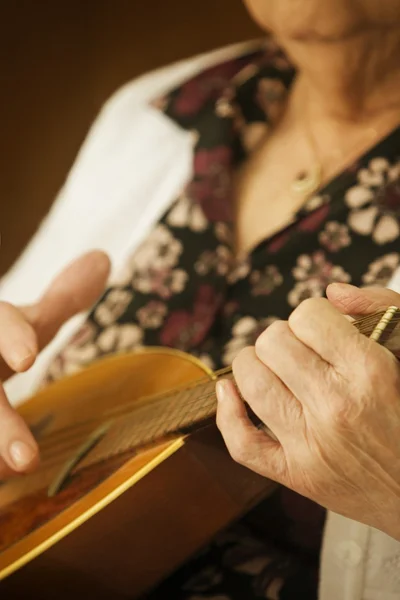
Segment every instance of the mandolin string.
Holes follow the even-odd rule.
[[[72,431],[81,426],[85,426],[104,418],[109,419],[113,417],[125,416],[144,410],[150,406],[158,403],[162,404],[162,402],[174,395],[184,392],[189,391],[215,381],[221,377],[232,373],[232,367],[230,366],[214,372],[212,377],[205,377],[197,379],[190,384],[186,384],[177,387],[169,391],[149,396],[144,396],[140,399],[109,410],[105,412],[99,417],[94,418],[79,422],[75,425],[57,429],[44,436],[41,441],[44,441],[59,435],[61,433]],[[198,396],[193,402],[203,398]],[[133,406],[133,410],[129,409]]]
[[[59,437],[63,433],[75,432],[79,434],[78,428],[101,420],[105,418],[118,417],[128,415],[134,412],[138,412],[143,408],[153,406],[159,401],[163,402],[167,398],[180,392],[187,392],[210,382],[215,378],[219,378],[226,374],[230,374],[233,369],[229,366],[214,373],[213,379],[207,377],[201,378],[188,385],[180,386],[168,392],[154,395],[142,398],[140,403],[144,400],[146,401],[144,405],[138,407],[138,401],[126,404],[121,407],[117,407],[108,411],[97,417],[76,423],[76,424],[55,430],[42,438],[42,442],[49,440],[56,436]],[[359,331],[366,334],[370,332],[371,326],[376,324],[377,320],[383,315],[385,311],[380,312],[352,323],[359,327]],[[394,317],[393,322],[400,321],[400,315]],[[201,397],[197,397],[194,401],[198,402]],[[43,448],[47,447],[43,443]],[[133,410],[130,409],[133,405]]]
[[[147,401],[139,407],[137,401],[110,410],[103,414],[99,417],[76,423],[76,424],[55,430],[44,436],[40,443],[41,450],[47,454],[51,451],[52,455],[47,459],[43,458],[42,466],[47,466],[56,459],[60,452],[64,453],[74,449],[70,447],[58,447],[58,452],[56,452],[58,446],[63,443],[70,444],[73,440],[72,435],[75,434],[81,438],[83,434],[79,432],[79,428],[94,423],[104,422],[112,417],[116,418],[139,413],[143,410],[149,409],[150,403],[154,409],[159,403],[161,407],[163,401],[181,392],[188,392],[202,386],[212,382],[219,378],[232,373],[232,367],[226,367],[214,373],[214,377],[211,379],[207,377],[201,378],[191,384],[179,387],[166,393],[157,394],[141,399]],[[382,311],[352,322],[353,325],[357,327],[360,332],[366,335],[371,333],[371,327],[373,328],[386,311]],[[216,397],[215,391],[202,396],[198,396],[193,400],[188,399],[184,406],[190,405],[201,400],[208,400]],[[391,319],[393,324],[400,322],[400,315],[398,314]],[[60,435],[72,433],[71,436],[60,439]],[[56,435],[57,439],[50,443]],[[49,444],[42,444],[48,440]]]
[[[113,414],[114,418],[116,417],[127,416],[135,414],[139,416],[146,412],[149,408],[148,406],[144,405],[137,409],[124,412],[125,404],[117,414]],[[58,442],[63,443],[73,441],[71,436],[68,438],[54,441],[48,446],[40,444],[41,452],[51,450],[54,457],[53,451],[58,449],[58,450],[63,452],[66,448],[57,448]],[[215,390],[211,392],[197,397],[193,401],[189,400],[182,405],[184,406],[190,406],[196,402],[209,400],[212,398],[216,399],[216,395]],[[231,367],[230,367],[218,372],[219,377],[232,373]],[[190,389],[195,389],[200,386],[197,379],[197,383],[191,387],[185,387],[180,391],[190,391]],[[175,388],[168,396],[160,395],[163,398],[172,398],[177,393]],[[106,422],[110,419],[104,419],[104,414],[98,419],[93,419],[93,421],[100,421],[100,426],[102,422]],[[204,384],[211,383],[215,383],[216,379],[205,379],[201,380]],[[82,432],[75,432],[79,439],[82,437]],[[206,407],[206,404],[196,408],[199,410]],[[160,406],[162,406],[163,402],[159,402]],[[41,464],[45,464],[43,460]],[[150,399],[153,400],[153,395]]]
[[[138,401],[133,401],[122,406],[111,409],[98,417],[79,422],[73,425],[54,430],[42,438],[42,441],[58,436],[62,433],[77,429],[78,427],[87,425],[93,422],[97,422],[101,418],[105,417],[122,416],[132,413],[128,410],[132,405],[134,409],[132,412],[137,412],[142,407],[138,406]],[[149,396],[142,398],[139,402],[145,401],[146,406],[157,401],[162,401],[174,394],[190,390],[212,381],[209,377],[204,377],[199,379],[188,385],[179,386],[172,390]],[[358,321],[354,321],[353,325],[358,326],[360,332],[366,334],[370,333],[371,326],[376,324],[377,320],[386,313],[383,311],[364,318]],[[230,366],[214,372],[214,377],[218,378],[233,371]],[[400,315],[394,317],[392,322],[400,321]]]
[[[177,393],[194,388],[211,381],[207,376],[199,379],[188,385],[180,386],[170,391],[141,398],[145,400],[146,404],[160,400],[163,401],[172,394]],[[352,324],[356,325],[360,323],[365,326],[365,331],[361,328],[358,330],[362,333],[370,333],[370,328],[372,324],[375,325],[377,320],[386,312],[382,310],[382,312],[366,317],[359,321],[356,321]],[[65,431],[77,428],[77,427],[89,424],[94,421],[98,421],[100,417],[91,419],[79,422],[72,426],[69,426],[55,430],[44,436],[43,440],[51,438]],[[101,416],[120,416],[125,414],[125,410],[121,413],[121,409],[125,409],[131,406],[134,406],[135,412],[138,408],[138,401],[133,401],[132,403],[128,403],[121,407],[117,407],[106,412]],[[214,372],[214,377],[219,377],[232,372],[232,368],[230,366]],[[400,316],[394,318],[392,322],[399,320],[400,322]],[[131,413],[128,410],[126,414]]]
[[[57,435],[58,437],[56,443],[61,442],[59,434],[73,432],[79,436],[79,427],[98,421],[107,417],[114,417],[128,415],[132,412],[138,412],[140,409],[137,402],[133,402],[110,410],[98,417],[81,422],[68,427],[58,429],[44,437],[42,441],[50,441],[50,439]],[[192,390],[202,384],[208,383],[212,380],[208,378],[203,378],[196,381],[188,387],[187,385],[169,392],[166,394],[164,393],[148,397],[145,406],[153,405],[156,401],[162,401],[169,397],[178,393]],[[366,324],[372,323],[376,324],[377,318],[376,314],[363,319],[361,324],[358,322],[360,330],[366,329]],[[232,370],[230,366],[215,373],[215,377],[220,377],[231,372]],[[134,406],[134,411],[129,410],[132,403]],[[197,396],[195,400],[196,402],[203,397]],[[43,449],[45,449],[47,444],[43,444]],[[394,320],[396,321],[400,320],[398,317]]]
[[[73,447],[59,448],[59,452],[55,453],[53,452],[51,456],[45,460],[43,459],[41,466],[48,469],[54,466],[58,466],[61,461],[61,454],[63,457],[63,462],[65,459],[76,447],[76,443]],[[213,398],[213,405],[215,401],[215,390],[207,395],[200,397],[202,400]],[[168,436],[176,433],[177,429],[173,429],[170,433],[166,432]],[[232,370],[229,367],[221,371],[226,373]],[[208,408],[208,411],[212,407],[214,411],[214,406],[210,405]],[[208,384],[211,381],[207,379],[205,380]],[[368,332],[371,333],[371,328]],[[377,324],[375,320],[374,325]],[[68,449],[68,455],[66,453]],[[197,401],[199,398],[197,396]],[[130,412],[135,412],[134,410]],[[69,440],[65,440],[68,442]]]

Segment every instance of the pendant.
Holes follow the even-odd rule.
[[[322,180],[322,169],[320,165],[318,165],[309,171],[300,173],[293,182],[291,187],[292,191],[299,195],[309,197],[312,195],[320,188]]]

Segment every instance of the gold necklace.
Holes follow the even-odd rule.
[[[294,180],[291,186],[292,191],[297,195],[304,197],[308,199],[318,191],[321,186],[323,179],[323,169],[321,164],[317,162],[317,164],[307,171],[301,171]]]
[[[294,194],[303,198],[303,202],[309,200],[321,187],[326,174],[324,170],[322,162],[318,158],[319,153],[315,139],[309,126],[306,129],[306,134],[313,152],[315,159],[315,163],[310,169],[301,171],[296,177],[291,185],[291,190]],[[345,155],[341,154],[340,158],[337,162],[337,166],[332,171],[338,173],[345,168],[353,157],[356,158],[365,150],[369,148],[374,141],[378,138],[379,133],[378,128],[368,127],[368,134],[367,139],[360,141],[352,147]],[[393,125],[389,128],[388,132],[392,129]],[[339,154],[337,151],[332,156]]]

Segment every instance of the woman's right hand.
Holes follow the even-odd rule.
[[[27,371],[34,363],[38,354],[54,337],[62,325],[75,315],[91,307],[103,292],[109,275],[110,262],[106,254],[100,251],[93,251],[76,260],[61,273],[51,284],[40,300],[35,304],[20,308],[5,302],[0,302],[0,381],[4,381],[13,374]],[[29,428],[17,411],[10,404],[0,382],[0,480],[16,474],[30,471],[38,465],[39,453],[37,444]]]

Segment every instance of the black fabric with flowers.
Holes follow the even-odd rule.
[[[304,298],[323,295],[328,284],[335,281],[348,282],[358,285],[385,285],[400,262],[399,245],[400,217],[400,128],[395,131],[309,200],[289,226],[258,245],[249,257],[239,262],[235,261],[233,250],[233,175],[274,121],[280,105],[295,76],[292,67],[270,39],[260,51],[218,65],[199,74],[153,104],[182,127],[192,132],[196,139],[193,178],[144,242],[127,262],[126,267],[95,308],[84,327],[51,365],[47,381],[78,370],[100,356],[141,346],[162,345],[178,348],[200,357],[211,367],[218,368],[230,364],[240,349],[254,342],[259,333],[275,319],[285,319]],[[259,598],[316,598],[318,559],[325,511],[287,490],[281,490],[221,536],[205,552],[165,583],[151,598],[214,598],[232,600]]]

